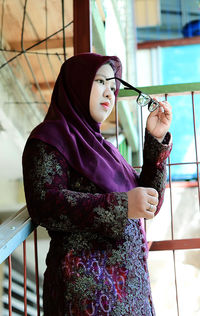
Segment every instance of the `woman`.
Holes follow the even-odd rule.
[[[100,133],[100,125],[109,115],[115,103],[119,88],[119,82],[108,78],[121,77],[121,63],[119,58],[86,53],[71,58],[63,64],[55,85],[49,110],[43,122],[33,130],[26,144],[23,157],[24,186],[29,213],[35,223],[46,227],[51,238],[50,247],[46,261],[47,267],[44,278],[44,288],[43,295],[45,316],[66,315],[122,315],[147,316],[155,314],[152,302],[147,265],[147,246],[141,218],[152,219],[162,205],[166,177],[165,162],[171,150],[170,135],[168,131],[171,120],[171,106],[166,102],[160,102],[160,108],[150,114],[147,121],[144,150],[144,163],[140,177],[135,171],[123,158],[115,147],[105,140]]]

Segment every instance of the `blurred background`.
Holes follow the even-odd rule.
[[[152,221],[146,222],[147,236],[150,248],[149,265],[154,303],[158,316],[195,316],[200,315],[200,189],[199,177],[200,131],[200,1],[194,0],[45,0],[0,0],[0,225],[0,257],[4,258],[5,249],[12,245],[12,255],[9,260],[2,258],[0,268],[0,312],[4,316],[9,315],[9,277],[10,273],[9,264],[12,258],[12,315],[38,315],[42,305],[42,280],[45,267],[45,259],[49,244],[49,237],[44,228],[37,228],[37,243],[32,232],[26,239],[26,247],[22,244],[18,246],[18,236],[25,236],[22,227],[28,218],[27,212],[15,215],[26,204],[24,195],[21,160],[24,145],[32,129],[42,121],[47,111],[55,81],[64,60],[80,52],[90,51],[108,55],[116,55],[121,59],[123,66],[123,78],[143,91],[161,99],[167,99],[173,106],[173,122],[170,130],[173,136],[173,148],[168,164],[168,181],[165,198],[160,214]],[[145,121],[148,114],[146,108],[138,108],[135,101],[136,93],[121,89],[117,113],[114,109],[108,120],[102,124],[102,134],[113,143],[119,145],[119,149],[129,163],[136,167],[139,172],[142,164],[142,150]],[[39,277],[39,290],[35,287],[35,243],[38,247]],[[24,263],[26,268],[26,280],[27,288],[26,295],[27,309],[24,313]],[[116,142],[116,113],[118,117],[117,127],[118,139]],[[35,298],[38,290],[40,299]],[[26,261],[23,257],[26,248]],[[29,221],[30,233],[32,229]]]

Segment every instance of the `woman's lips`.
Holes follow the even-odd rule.
[[[101,104],[104,108],[108,109],[110,104],[107,102],[103,102],[105,103],[101,103]]]

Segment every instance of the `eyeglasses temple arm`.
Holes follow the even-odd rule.
[[[120,78],[116,77],[111,77],[113,78],[108,78],[106,79],[107,81],[112,79],[116,79],[120,81],[125,87],[124,89],[128,89],[133,90],[139,93],[140,94],[143,92],[138,89],[134,87],[125,81]]]

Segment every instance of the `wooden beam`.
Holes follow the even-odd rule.
[[[38,84],[41,90],[48,90],[49,88],[52,89],[54,88],[55,82],[53,81],[49,81],[48,83],[46,82],[38,82]],[[32,83],[32,88],[35,93],[38,89],[35,83]]]
[[[194,249],[200,249],[200,238],[191,238],[193,239],[188,239],[172,240],[154,241],[148,243],[149,249],[151,251],[175,250]]]
[[[139,43],[137,45],[137,49],[149,49],[158,47],[162,47],[179,46],[190,45],[195,44],[199,44],[200,42],[200,36],[193,36],[195,37],[181,38],[174,39],[155,41],[151,41]]]
[[[85,52],[91,52],[92,50],[92,46],[91,15],[90,4],[90,0],[74,0],[73,3],[73,10],[74,20],[73,18],[74,24],[74,55]]]
[[[23,45],[24,47],[24,49],[26,49],[38,43],[39,44],[31,49],[30,50],[38,51],[39,50],[46,50],[46,42],[39,43],[39,41],[34,41],[28,40],[30,41],[24,41]],[[63,48],[63,39],[61,38],[57,38],[59,39],[48,39],[47,44],[47,48],[50,49],[58,49]],[[21,51],[21,43],[18,41],[14,41],[9,43],[11,49],[14,49],[18,51]],[[66,48],[69,47],[73,47],[73,37],[69,37],[65,39],[66,44]]]
[[[104,21],[104,23],[106,19],[104,9],[102,4],[102,0],[96,0],[96,4],[98,8],[102,21]]]
[[[96,2],[92,1],[91,3],[92,15],[92,25],[93,37],[93,41],[94,51],[100,54],[104,55],[106,54],[105,45],[105,27],[99,11],[96,5]]]

